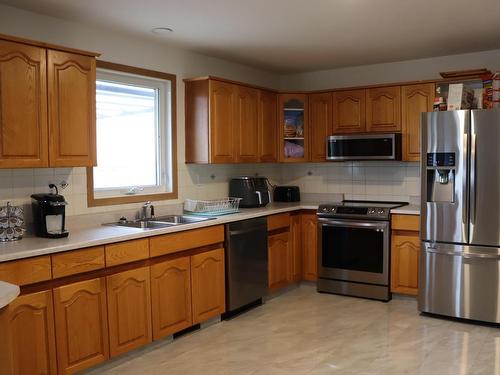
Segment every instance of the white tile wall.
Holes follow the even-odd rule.
[[[375,162],[345,162],[343,163],[301,164],[285,165],[278,164],[218,165],[190,165],[180,164],[178,170],[179,199],[167,201],[155,202],[156,205],[179,204],[187,198],[202,199],[213,199],[228,196],[228,181],[232,176],[245,175],[260,175],[267,176],[273,184],[298,185],[303,193],[342,193],[349,199],[410,200],[410,197],[419,195],[419,163]],[[34,193],[48,192],[48,183],[55,183],[60,187],[64,180],[69,185],[64,189],[60,188],[60,194],[64,195],[69,204],[67,211],[67,215],[75,215],[99,212],[126,210],[140,207],[141,203],[113,206],[87,208],[86,181],[86,168],[45,168],[43,169],[0,169],[0,205],[4,205],[8,200],[17,205],[30,204],[30,195]]]

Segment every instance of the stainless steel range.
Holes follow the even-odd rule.
[[[408,204],[404,202],[384,202],[350,201],[346,200],[340,203],[320,205],[317,212],[318,218],[318,274],[317,291],[389,301],[391,297],[389,286],[390,237],[390,209]]]

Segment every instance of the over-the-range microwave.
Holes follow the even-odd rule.
[[[362,160],[401,160],[401,134],[397,133],[389,134],[360,134],[331,136],[327,137],[326,152],[326,160],[337,161]]]

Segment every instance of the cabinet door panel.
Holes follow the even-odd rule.
[[[280,155],[279,160],[283,162],[306,162],[310,160],[309,148],[310,136],[309,120],[308,97],[306,94],[279,94],[279,135],[280,133],[279,149]]]
[[[313,281],[317,280],[317,232],[317,219],[316,214],[302,214],[302,237],[303,259],[303,276],[304,280]]]
[[[237,162],[249,162],[254,163],[259,161],[258,152],[258,117],[259,95],[259,90],[238,85],[236,88],[236,107],[235,111],[236,117],[236,125],[238,128],[238,137],[236,158]]]
[[[0,168],[33,167],[48,167],[48,147],[46,77],[46,49],[5,41],[0,41]]]
[[[106,278],[107,288],[108,315],[109,329],[110,353],[112,357],[119,355],[136,348],[143,346],[151,341],[152,328],[151,323],[151,305],[150,282],[150,272],[148,266],[112,275]]]
[[[419,233],[415,232],[412,234],[404,234],[406,235],[396,234],[392,234],[391,267],[391,292],[412,295],[418,295],[418,276],[419,258],[420,246]]]
[[[36,293],[20,296],[7,307],[0,312],[0,319],[2,327],[2,339],[7,338],[7,346],[10,350],[11,365],[0,363],[1,374],[26,375],[40,375],[57,374],[53,303],[51,290]]]
[[[67,285],[54,289],[54,304],[56,324],[57,352],[59,374],[71,374],[85,369],[105,361],[109,358],[109,351],[106,296],[105,278],[100,278]]]
[[[192,326],[191,294],[190,259],[188,256],[156,264],[151,267],[152,310],[153,338],[156,340]]]
[[[398,86],[393,86],[391,87],[373,88],[367,90],[367,103],[366,112],[367,132],[397,132],[401,131],[401,88]]]
[[[49,108],[50,152],[50,165],[54,167],[83,166],[95,166],[95,82],[96,78],[95,67],[95,58],[63,52],[48,50],[47,57]]]
[[[403,142],[403,157],[405,161],[420,161],[420,130],[421,112],[431,112],[435,94],[435,86],[432,82],[428,84],[410,85],[402,87],[402,120]]]
[[[325,162],[326,158],[326,137],[332,134],[332,93],[322,93],[320,94],[310,94],[308,99],[309,103],[309,112],[311,140],[311,161]]]
[[[224,249],[217,249],[195,255],[191,257],[192,298],[193,320],[194,325],[215,317],[225,312],[225,282],[224,259]]]
[[[258,113],[259,117],[259,126],[258,130],[259,142],[259,160],[262,162],[277,162],[277,153],[278,141],[277,136],[278,132],[277,117],[277,94],[272,92],[265,91],[261,91],[259,99],[259,109]]]
[[[333,134],[356,133],[366,131],[366,90],[362,89],[358,90],[339,91],[333,93]]]
[[[268,238],[268,286],[270,291],[272,292],[287,286],[290,279],[290,234],[289,231],[271,235]]]
[[[235,143],[238,139],[237,128],[235,125],[235,90],[233,84],[212,80],[209,82],[210,92],[210,131],[211,153],[211,163],[232,163],[236,161],[235,152]]]
[[[290,228],[291,238],[291,256],[290,260],[291,266],[291,281],[297,282],[302,279],[302,244],[301,217],[299,214],[291,215],[291,224]]]

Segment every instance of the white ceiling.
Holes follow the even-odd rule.
[[[246,0],[4,0],[0,1],[9,5],[65,19],[149,37],[176,44],[197,52],[281,73],[298,72],[454,54],[500,48],[500,0]],[[152,27],[172,27],[175,31],[166,36],[159,36],[151,33]]]

